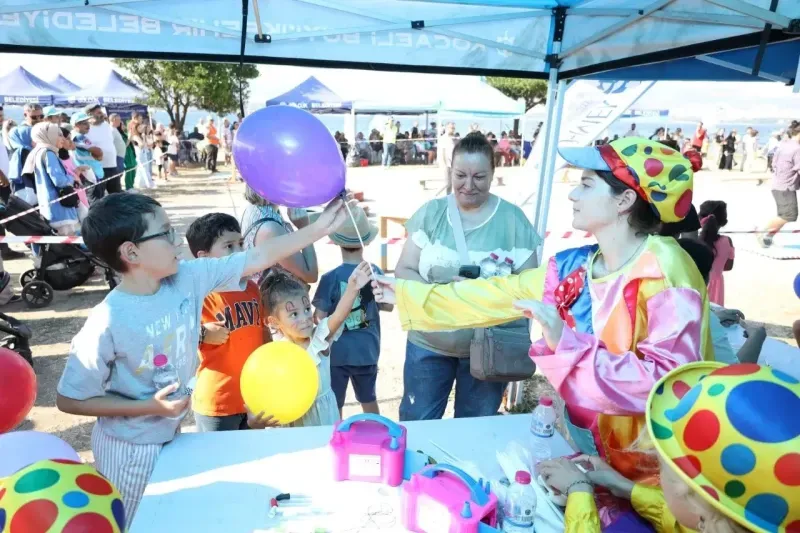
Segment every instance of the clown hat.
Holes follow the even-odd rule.
[[[610,172],[619,180],[636,192],[640,197],[651,205],[661,221],[665,223],[672,223],[684,220],[692,207],[693,173],[701,167],[702,161],[697,153],[684,155],[677,151],[656,141],[633,137],[625,137],[607,144],[588,147],[559,147],[559,154],[571,165],[590,170]]]
[[[712,362],[698,362],[679,367],[660,380],[651,392],[646,409],[647,424],[653,444],[667,464],[699,495],[721,513],[753,531],[787,533],[800,530],[800,381],[778,370],[755,364],[726,365]]]

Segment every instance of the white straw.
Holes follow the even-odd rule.
[[[363,239],[358,229],[355,218],[345,197],[344,203],[354,227],[360,243],[363,251],[365,247]],[[368,266],[373,280],[377,281],[377,278],[372,268],[371,263],[367,261]]]

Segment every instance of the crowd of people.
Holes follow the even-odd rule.
[[[58,390],[58,408],[68,413],[99,417],[91,439],[97,467],[121,491],[129,517],[134,515],[163,445],[176,436],[182,416],[192,408],[199,431],[231,431],[278,426],[270,413],[249,412],[238,385],[245,361],[254,348],[278,338],[306,349],[319,370],[318,392],[311,409],[292,426],[330,425],[340,419],[346,391],[351,384],[364,412],[378,413],[376,382],[381,346],[380,312],[399,304],[403,329],[409,329],[399,418],[403,421],[439,419],[455,386],[455,417],[490,416],[498,411],[505,385],[472,377],[468,355],[475,330],[526,318],[540,323],[544,338],[531,338],[530,356],[566,402],[565,424],[584,461],[595,466],[589,474],[578,469],[573,461],[559,460],[538,465],[545,481],[568,496],[567,531],[595,531],[631,511],[627,498],[643,518],[678,529],[678,523],[702,532],[701,523],[729,523],[718,506],[697,507],[688,518],[671,504],[671,493],[682,485],[673,480],[672,457],[639,451],[648,399],[659,384],[678,376],[684,381],[699,364],[709,372],[742,362],[752,366],[731,375],[753,374],[761,347],[756,335],[734,352],[723,323],[740,322],[724,305],[723,272],[733,267],[733,244],[718,232],[728,221],[724,202],[704,202],[698,211],[684,200],[703,161],[695,150],[682,154],[660,142],[630,137],[587,149],[562,150],[563,158],[585,171],[571,195],[574,228],[597,235],[596,245],[564,251],[545,261],[536,254],[541,239],[521,209],[491,193],[497,158],[491,140],[476,130],[453,143],[446,158],[452,195],[424,203],[407,223],[408,237],[396,269],[397,279],[383,277],[379,267],[364,262],[364,249],[377,237],[377,229],[357,205],[351,220],[339,199],[315,215],[301,209],[282,210],[248,187],[242,221],[222,213],[208,213],[191,224],[185,236],[195,261],[177,261],[179,238],[160,204],[146,195],[111,195],[95,204],[82,224],[87,247],[121,274],[121,283],[92,312],[74,342]],[[320,276],[313,242],[326,237],[341,248],[342,264]],[[508,276],[482,270],[476,280],[464,280],[464,264],[483,266],[493,255],[509,267]],[[157,387],[156,377],[169,364],[181,382]],[[780,428],[788,422],[779,409],[757,415]],[[784,516],[766,514],[760,517],[778,526]],[[766,477],[764,486],[783,491]],[[652,179],[646,184],[635,177],[646,174]],[[600,485],[612,490],[593,494]],[[645,502],[658,511],[645,512]],[[192,392],[185,387],[196,377]]]
[[[367,137],[361,132],[357,132],[355,142],[351,145],[343,133],[337,131],[335,137],[341,147],[343,155],[351,166],[366,166],[372,164],[380,164],[386,168],[396,165],[420,164],[445,166],[446,154],[451,149],[455,141],[461,138],[461,134],[457,132],[454,123],[449,122],[439,129],[436,122],[431,122],[429,128],[421,128],[418,122],[414,122],[410,131],[401,131],[401,122],[390,117],[381,131],[374,127]],[[496,166],[512,166],[521,164],[522,138],[518,133],[502,131],[499,138],[492,132],[484,132],[493,149]],[[480,131],[479,124],[472,124],[469,131]]]

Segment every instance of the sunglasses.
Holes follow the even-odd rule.
[[[135,244],[139,244],[151,240],[161,238],[165,238],[169,243],[174,245],[179,242],[179,238],[176,231],[174,227],[170,227],[169,230],[150,235],[144,236],[137,239],[130,241]]]

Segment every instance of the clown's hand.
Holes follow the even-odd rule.
[[[385,276],[376,276],[376,279],[372,281],[372,287],[374,296],[377,303],[382,304],[396,304],[396,295],[395,291],[396,283],[396,278]]]
[[[535,300],[519,300],[514,302],[514,308],[521,310],[526,317],[536,320],[541,326],[544,339],[550,350],[555,351],[561,339],[565,324],[554,306]]]

